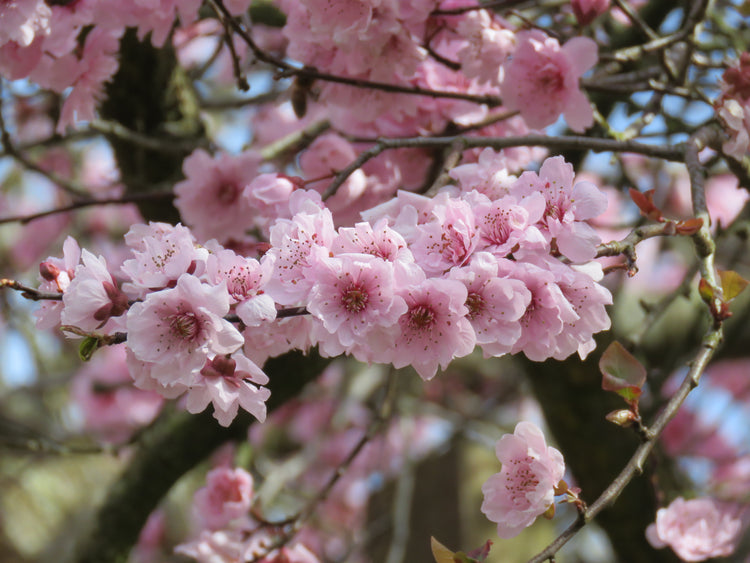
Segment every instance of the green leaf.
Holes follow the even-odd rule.
[[[621,396],[630,404],[637,403],[642,391],[643,386],[646,380],[646,371],[643,365],[618,342],[614,341],[604,352],[599,362],[599,367],[603,375],[602,386],[604,390],[614,392]]]
[[[99,347],[99,340],[95,337],[88,336],[84,338],[79,347],[79,356],[82,361],[86,362],[90,360],[94,353]]]
[[[718,273],[721,283],[723,295],[725,301],[730,301],[736,297],[745,289],[749,282],[746,280],[736,272],[731,270],[723,271],[719,270]]]

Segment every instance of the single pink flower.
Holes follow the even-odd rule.
[[[732,555],[740,539],[743,526],[741,516],[742,509],[738,504],[721,502],[709,497],[705,497],[688,500],[678,497],[668,507],[657,510],[656,521],[647,528],[646,537],[655,548],[670,547],[682,560],[691,562]]]
[[[128,345],[138,360],[158,364],[158,371],[153,369],[153,375],[165,383],[181,382],[187,385],[193,384],[193,379],[210,355],[232,353],[240,347],[244,341],[241,335],[234,326],[222,317],[229,312],[229,296],[224,282],[216,286],[201,283],[196,277],[186,274],[178,279],[176,287],[149,294],[144,301],[133,304],[127,314]]]
[[[455,279],[465,284],[468,292],[466,306],[469,311],[468,318],[476,334],[477,344],[481,346],[486,357],[502,355],[509,352],[522,333],[519,320],[524,314],[530,302],[531,293],[520,280],[498,277],[498,259],[486,252],[479,252],[474,255],[469,265],[462,268],[454,268],[449,275],[450,279]]]
[[[579,25],[583,26],[587,25],[600,15],[605,13],[610,8],[610,0],[571,0],[571,6]]]
[[[266,418],[266,401],[270,395],[270,390],[257,386],[268,383],[268,377],[255,363],[238,351],[230,357],[219,355],[207,361],[187,392],[187,411],[193,413],[202,412],[210,402],[214,407],[214,416],[222,426],[230,426],[241,407],[261,422]]]
[[[208,472],[206,476],[206,486],[195,492],[193,510],[207,528],[215,530],[224,527],[232,520],[246,515],[252,503],[253,493],[253,478],[248,472],[241,468],[218,467]]]
[[[205,268],[205,264],[209,254],[207,249],[197,247],[195,239],[188,228],[179,224],[175,226],[169,224],[152,222],[148,225],[140,224],[133,225],[125,236],[125,242],[133,250],[133,258],[124,261],[120,271],[130,280],[123,284],[123,291],[133,299],[143,298],[151,291],[174,286],[180,276],[186,274],[203,275]]]
[[[467,316],[468,310],[465,305],[468,293],[466,287],[460,282],[453,280],[429,278],[419,283],[413,283],[403,289],[402,294],[409,308],[399,319],[400,334],[395,335],[395,342],[388,354],[392,355],[391,361],[396,368],[412,365],[422,378],[426,380],[431,379],[436,374],[438,367],[445,369],[453,358],[465,356],[472,352],[476,342],[476,337]]]
[[[481,510],[492,521],[497,523],[497,534],[502,538],[511,538],[530,525],[553,504],[555,488],[563,477],[565,466],[562,455],[557,449],[547,446],[543,433],[537,426],[530,422],[523,421],[517,424],[513,434],[506,434],[496,444],[496,454],[502,465],[501,471],[489,478],[482,487],[484,498]]]
[[[138,389],[133,386],[126,360],[126,347],[122,345],[104,347],[95,354],[90,362],[86,363],[74,378],[71,391],[71,401],[82,411],[84,428],[107,441],[115,443],[123,442],[137,429],[151,422],[159,412],[163,403],[162,397],[155,393]]]
[[[310,292],[307,307],[310,312],[331,336],[323,334],[322,349],[326,352],[326,343],[330,341],[334,347],[348,349],[356,344],[367,345],[367,334],[376,327],[391,327],[407,309],[404,299],[396,294],[396,284],[393,264],[376,256],[357,254],[341,254],[332,258],[325,256],[316,261],[311,275],[316,281]]]
[[[574,173],[572,165],[566,162],[562,156],[545,159],[538,174],[530,171],[524,172],[512,186],[512,193],[518,196],[533,197],[541,191],[546,203],[543,215],[537,225],[550,243],[554,240],[558,251],[575,262],[583,262],[593,259],[596,254],[596,246],[600,241],[598,234],[586,221],[603,213],[607,207],[607,199],[603,192],[595,185],[586,181],[574,183]]]
[[[183,169],[186,179],[176,184],[174,190],[176,195],[175,204],[183,221],[189,225],[197,238],[203,242],[214,237],[220,241],[241,237],[246,231],[254,226],[254,220],[257,213],[244,195],[245,188],[256,177],[261,158],[258,153],[248,151],[238,155],[220,154],[212,157],[202,149],[197,149],[183,162]]]
[[[106,261],[103,257],[97,257],[85,249],[82,252],[82,264],[76,267],[75,275],[63,297],[64,307],[61,316],[62,325],[71,325],[86,331],[95,331],[103,328],[105,333],[124,329],[124,315],[129,307],[127,296],[120,290],[117,283],[108,269]]]
[[[575,37],[561,47],[556,39],[549,37],[540,30],[521,31],[516,35],[517,46],[509,62],[505,63],[505,75],[502,85],[503,101],[509,110],[518,110],[530,128],[538,129],[553,124],[562,113],[570,128],[581,133],[593,124],[593,111],[590,103],[579,87],[579,80],[583,74],[595,65],[598,59],[596,42],[586,37]]]

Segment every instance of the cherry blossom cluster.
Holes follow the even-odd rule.
[[[327,357],[348,354],[364,362],[390,363],[398,368],[410,365],[426,380],[479,345],[487,357],[524,352],[532,360],[562,359],[576,352],[583,358],[595,347],[593,334],[610,327],[605,306],[611,304],[610,293],[597,283],[601,267],[569,265],[594,259],[599,238],[586,221],[606,209],[606,198],[591,182],[574,182],[573,168],[560,157],[546,159],[539,172],[526,172],[514,180],[500,170],[504,158],[487,149],[476,163],[459,166],[452,172],[458,183],[431,198],[407,192],[363,214],[369,221],[335,229],[332,214],[314,190],[297,189],[299,183],[271,173],[250,180],[239,166],[219,167],[201,150],[187,160],[187,171],[197,162],[209,163],[200,174],[217,198],[248,181],[244,194],[265,193],[281,216],[270,225],[268,248],[260,259],[246,257],[211,240],[199,245],[188,227],[156,223],[133,226],[124,238],[131,254],[119,269],[120,284],[110,272],[105,259],[79,249],[73,238],[65,242],[63,259],[49,259],[41,265],[42,290],[62,293],[62,303],[45,304],[39,312],[39,327],[62,325],[70,332],[104,334],[127,332],[127,360],[137,386],[173,398],[186,393],[188,411],[197,413],[212,402],[217,420],[228,425],[241,407],[264,420],[267,378],[260,368],[267,357],[316,344]],[[190,211],[188,185],[194,177],[177,186],[180,210]],[[294,309],[310,313],[307,317],[275,321],[278,309]],[[242,323],[243,333],[225,317],[231,313]]]
[[[716,103],[718,117],[723,121],[730,138],[723,144],[723,152],[737,159],[741,160],[750,153],[750,52],[745,52],[741,54],[737,65],[729,68],[724,72],[721,83],[721,94]]]
[[[109,270],[105,259],[80,249],[73,238],[66,239],[63,259],[50,258],[41,265],[42,289],[63,294],[62,302],[45,303],[38,312],[38,327],[52,327],[60,324],[79,333],[113,334],[127,330],[127,364],[136,386],[172,399],[185,393],[188,412],[201,412],[212,402],[215,416],[222,425],[228,425],[241,407],[262,421],[266,415],[265,401],[271,393],[262,386],[269,380],[259,367],[242,353],[243,337],[234,325],[224,318],[232,306],[244,324],[250,326],[275,317],[274,303],[259,288],[269,273],[258,261],[242,257],[218,245],[198,247],[187,227],[153,223],[149,225],[135,225],[124,238],[133,255],[121,265],[117,281]]]
[[[41,87],[61,94],[72,87],[63,104],[57,130],[62,133],[77,121],[88,121],[94,118],[97,103],[102,100],[104,84],[113,77],[119,66],[117,57],[120,39],[127,27],[137,28],[141,39],[149,34],[154,45],[164,45],[177,16],[184,25],[196,20],[202,2],[198,0],[171,0],[157,3],[131,2],[114,4],[100,0],[48,3],[43,0],[15,0],[0,3],[0,75],[11,80],[27,78]],[[227,3],[229,8],[240,14],[248,8],[250,1],[236,0]]]
[[[473,2],[424,0],[420,2],[362,2],[306,0],[302,2],[281,2],[288,19],[283,32],[288,41],[287,56],[324,71],[349,77],[450,91],[484,94],[501,94],[506,108],[519,111],[530,128],[541,128],[553,124],[563,113],[571,129],[582,131],[593,124],[593,110],[579,87],[579,78],[598,61],[596,44],[588,38],[577,37],[563,45],[540,30],[529,31],[517,30],[500,17],[488,10],[469,10],[460,15],[440,15],[440,9],[477,5]],[[374,90],[366,91],[339,84],[327,83],[321,87],[321,98],[332,110],[336,125],[351,129],[352,121],[368,122],[388,120],[401,129],[441,128],[446,119],[436,121],[436,115],[455,120],[467,110],[467,105],[448,100],[429,101],[400,96],[395,104],[393,95]],[[454,65],[443,64],[446,59]]]

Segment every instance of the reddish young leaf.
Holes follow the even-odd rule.
[[[682,235],[691,235],[696,233],[703,225],[703,219],[699,218],[692,218],[690,219],[676,222],[676,233]]]
[[[642,214],[649,219],[659,222],[665,221],[664,220],[662,213],[656,206],[653,201],[654,190],[649,190],[644,193],[630,187],[629,192],[630,197],[639,208]]]
[[[471,551],[467,553],[467,556],[474,558],[480,563],[485,561],[489,554],[491,547],[494,543],[488,539],[484,545]]]
[[[705,279],[701,278],[699,282],[699,294],[703,301],[710,303],[714,300],[714,293],[713,289]]]
[[[646,379],[646,371],[642,364],[619,343],[615,340],[604,352],[599,362],[599,367],[603,375],[602,388],[607,391],[612,391],[623,397],[630,404],[637,403],[643,385]]]

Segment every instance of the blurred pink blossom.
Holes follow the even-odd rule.
[[[709,497],[704,497],[686,500],[679,496],[667,507],[658,510],[655,523],[651,524],[646,531],[647,540],[656,548],[669,546],[684,561],[702,561],[710,558],[727,556],[733,553],[740,539],[740,534],[742,530],[741,507],[737,504],[721,502]]]

